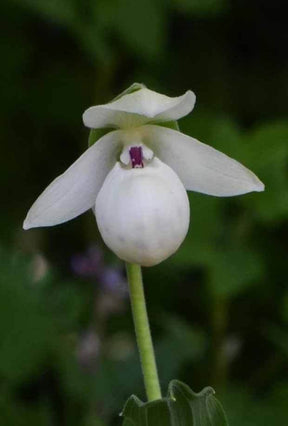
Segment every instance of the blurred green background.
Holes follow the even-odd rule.
[[[184,381],[197,391],[208,385],[213,385],[227,412],[231,426],[287,424],[288,372],[288,298],[287,275],[288,253],[288,123],[287,118],[288,64],[287,55],[288,33],[284,2],[263,0],[143,0],[10,0],[2,3],[1,48],[1,145],[0,168],[1,179],[0,302],[0,426],[108,426],[122,424],[118,414],[131,392],[145,399],[136,348],[123,264],[103,246],[91,212],[57,228],[22,231],[22,222],[30,205],[50,181],[69,166],[87,146],[88,131],[82,124],[81,115],[88,106],[108,101],[136,80],[152,89],[176,97],[191,88],[199,99],[192,114],[180,121],[181,130],[223,151],[251,168],[266,184],[266,192],[220,199],[191,192],[191,224],[188,236],[178,253],[157,267],[145,269],[144,274],[148,305],[163,389],[173,377]]]

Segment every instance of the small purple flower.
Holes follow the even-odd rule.
[[[104,264],[102,252],[98,246],[94,245],[86,250],[83,254],[75,254],[71,259],[71,267],[73,272],[77,275],[83,278],[96,280],[100,285],[102,290],[107,293],[116,295],[121,298],[128,296],[128,286],[123,271],[119,267],[107,266]]]
[[[118,296],[126,297],[128,294],[128,288],[126,279],[124,277],[123,273],[119,268],[115,267],[108,267],[110,266],[103,268],[100,278],[101,285],[104,290],[110,293],[116,293],[120,295]]]
[[[71,267],[73,272],[77,275],[81,277],[88,278],[94,278],[99,279],[99,276],[103,267],[103,258],[101,250],[95,245],[88,248],[86,252],[82,254],[76,254],[72,256],[71,261]]]

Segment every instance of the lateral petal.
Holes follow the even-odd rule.
[[[94,206],[97,195],[104,181],[106,176],[116,162],[116,156],[119,149],[119,141],[122,132],[118,130],[109,133],[104,136],[88,149],[61,175],[52,182],[37,199],[29,210],[23,225],[24,229],[47,226],[51,226],[65,222],[74,218]]]
[[[237,161],[215,149],[193,138],[174,130],[154,125],[143,126],[144,142],[154,151],[155,155],[172,168],[178,175],[182,181],[186,189],[210,195],[219,196],[231,196],[238,195],[254,191],[264,191],[264,185],[255,174]]]

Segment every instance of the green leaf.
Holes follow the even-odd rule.
[[[215,392],[212,387],[207,387],[198,393],[193,392],[187,385],[177,380],[174,380],[170,383],[168,392],[169,396],[174,402],[169,404],[172,406],[172,413],[173,413],[171,425],[180,426],[224,426],[228,424],[224,411],[219,401],[214,396]]]
[[[167,398],[146,403],[143,402],[133,395],[127,401],[121,414],[124,418],[123,426],[220,426],[228,426],[226,416],[222,407],[218,400],[214,397],[214,391],[211,387],[207,387],[198,393],[193,392],[187,385],[177,380],[173,380],[169,385]]]
[[[133,426],[164,425],[168,425],[172,424],[170,415],[168,399],[163,399],[155,401],[148,403],[144,403],[135,396],[133,394],[126,403],[122,414],[125,418],[122,426]]]

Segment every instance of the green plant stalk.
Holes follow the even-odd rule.
[[[126,263],[126,267],[130,293],[130,297],[136,335],[138,347],[141,363],[147,397],[149,402],[150,401],[161,399],[161,392],[158,375],[150,328],[147,312],[143,285],[141,268],[139,265],[135,264]]]

